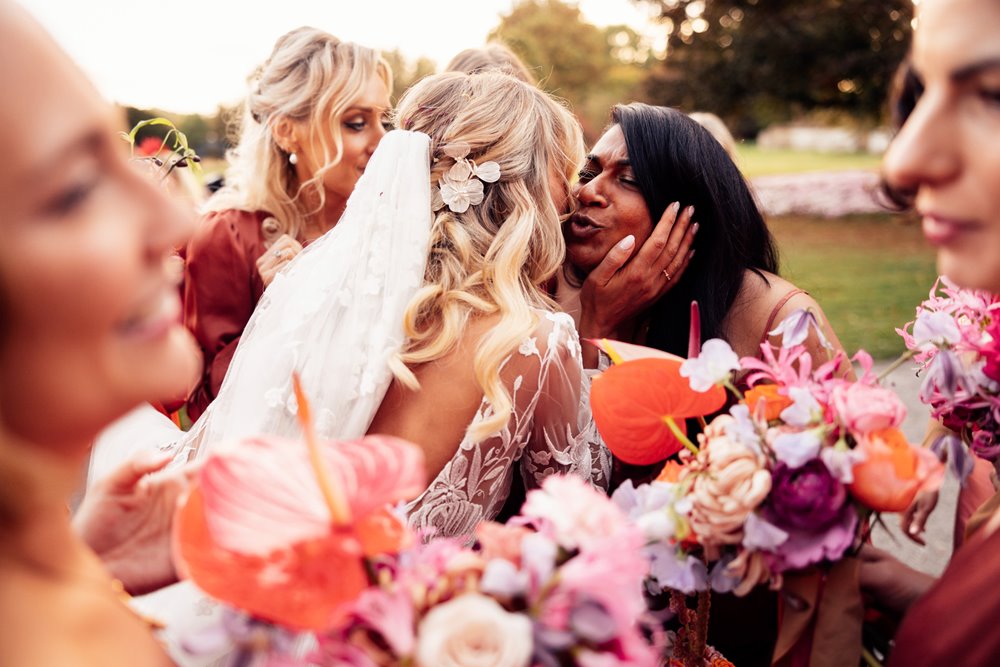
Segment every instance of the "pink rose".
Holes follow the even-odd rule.
[[[488,561],[497,558],[504,559],[520,567],[522,550],[521,545],[523,538],[533,532],[525,527],[488,521],[484,521],[476,527],[476,537],[479,543],[482,557]]]
[[[906,412],[905,407],[893,391],[879,386],[872,386],[859,383],[845,383],[835,387],[831,394],[831,406],[843,424],[854,434],[866,434],[875,431],[899,426],[905,417]]]

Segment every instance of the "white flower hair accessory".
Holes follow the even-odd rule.
[[[455,142],[443,146],[442,150],[445,155],[455,160],[455,164],[441,177],[438,189],[433,192],[432,201],[432,208],[436,211],[446,206],[453,212],[460,213],[467,211],[470,205],[477,205],[484,200],[484,182],[493,183],[500,179],[500,167],[496,161],[488,161],[478,164],[466,157],[472,148],[465,142]]]

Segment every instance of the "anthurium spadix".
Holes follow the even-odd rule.
[[[686,434],[685,419],[712,414],[722,408],[727,398],[724,387],[714,386],[704,392],[693,391],[688,380],[679,373],[684,359],[654,349],[607,340],[596,343],[617,363],[592,381],[591,402],[594,419],[603,439],[614,455],[627,463],[642,465],[658,462],[674,454],[685,446]]]
[[[365,558],[396,552],[408,545],[412,538],[404,523],[391,511],[391,504],[417,496],[426,486],[422,449],[404,440],[385,436],[369,436],[350,442],[318,441],[313,433],[309,405],[295,377],[296,391],[305,441],[268,437],[248,438],[219,449],[207,458],[187,499],[179,509],[174,528],[175,550],[179,571],[213,597],[259,618],[297,629],[320,631],[328,629],[345,609],[369,584]]]

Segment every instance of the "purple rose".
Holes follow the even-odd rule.
[[[781,462],[777,463],[772,473],[772,489],[770,494],[768,512],[771,521],[782,528],[805,530],[814,532],[823,530],[839,518],[847,496],[845,487],[835,478],[820,459],[815,458],[796,468],[792,468]]]

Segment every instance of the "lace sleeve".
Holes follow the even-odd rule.
[[[539,381],[530,434],[521,457],[521,467],[526,486],[532,488],[539,486],[546,476],[557,473],[572,473],[589,479],[594,486],[607,489],[610,471],[610,456],[599,435],[593,421],[589,403],[590,375],[583,370],[581,351],[577,333],[570,316],[560,313],[547,315],[539,331],[539,350],[540,362]]]

